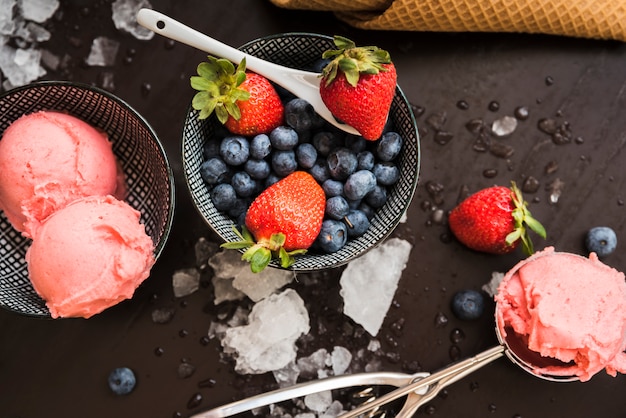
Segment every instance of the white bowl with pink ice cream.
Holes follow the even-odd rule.
[[[165,152],[154,130],[135,110],[114,95],[94,87],[68,82],[41,82],[11,90],[0,97],[0,173],[0,295],[0,307],[28,315],[48,317],[90,317],[132,296],[136,288],[149,277],[150,269],[164,248],[172,224],[174,208],[174,180]]]

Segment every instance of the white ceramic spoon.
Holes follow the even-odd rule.
[[[360,135],[358,131],[351,126],[338,122],[323,102],[319,93],[320,78],[318,73],[299,70],[286,67],[249,55],[235,48],[229,46],[189,27],[159,12],[145,8],[138,11],[137,22],[144,27],[170,39],[180,42],[218,57],[227,59],[237,65],[245,56],[247,69],[260,74],[299,97],[309,102],[320,116],[331,124],[348,133]]]

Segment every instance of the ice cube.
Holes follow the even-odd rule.
[[[175,271],[172,277],[173,292],[175,297],[182,297],[187,296],[193,293],[198,290],[199,286],[200,278],[200,273],[197,269],[193,268],[187,268]]]
[[[8,87],[18,87],[29,83],[46,74],[46,72],[40,64],[41,58],[41,51],[32,48],[26,49],[15,49],[7,45],[0,45],[0,69],[8,81]]]
[[[505,274],[501,272],[494,271],[492,273],[490,281],[482,286],[482,290],[486,292],[489,296],[493,297],[496,295],[498,287],[503,278]]]
[[[318,378],[325,377],[327,374],[324,369],[332,363],[331,357],[327,350],[323,348],[320,348],[308,356],[304,357],[298,358],[297,365],[302,375],[307,378],[317,377]]]
[[[116,0],[112,5],[112,19],[116,28],[127,32],[131,34],[136,38],[142,40],[150,40],[154,36],[154,32],[138,24],[136,19],[137,13],[141,8],[153,9],[151,3],[147,0]]]
[[[233,280],[231,279],[223,279],[219,277],[215,276],[212,278],[212,282],[214,291],[214,304],[218,305],[223,302],[227,301],[231,301],[240,300],[244,298],[245,294],[237,289],[234,288],[232,284]]]
[[[319,418],[334,418],[339,416],[346,412],[345,411],[341,402],[337,400],[334,400],[327,409],[324,413],[319,415]]]
[[[279,385],[279,387],[288,387],[296,384],[298,378],[300,373],[299,369],[294,362],[290,362],[287,366],[281,369],[272,371],[273,374],[276,381]]]
[[[296,341],[302,335],[308,333],[310,328],[308,313],[300,296],[292,289],[287,289],[281,293],[272,295],[254,305],[248,318],[248,324],[227,329],[221,342],[225,352],[236,353],[236,360],[235,371],[241,374],[259,374],[284,368],[290,363],[295,361],[297,353]]]
[[[502,118],[495,120],[492,124],[492,132],[496,135],[501,137],[510,135],[514,132],[517,127],[517,118],[510,116],[503,116]]]
[[[311,394],[305,396],[304,401],[305,405],[312,411],[320,413],[325,411],[329,408],[333,401],[332,395],[331,391],[322,391]]]
[[[14,33],[16,20],[18,20],[14,18],[14,9],[17,3],[17,0],[0,0],[0,34],[10,36]]]
[[[19,0],[18,3],[19,9],[23,18],[38,23],[42,23],[48,20],[55,12],[58,8],[60,4],[58,0]]]
[[[352,355],[350,351],[344,347],[339,346],[335,346],[331,354],[331,359],[332,365],[333,375],[337,376],[345,373],[349,366],[352,360]]]
[[[344,301],[344,313],[358,323],[373,336],[377,334],[390,306],[403,270],[407,263],[412,246],[409,242],[398,238],[392,238],[362,256],[349,263],[341,275],[340,282],[341,288],[340,293]]]
[[[109,38],[104,36],[100,36],[93,39],[89,55],[86,60],[86,63],[91,66],[113,66],[115,62],[120,45],[118,41]]]

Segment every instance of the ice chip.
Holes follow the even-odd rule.
[[[232,285],[233,279],[224,279],[214,276],[212,279],[212,283],[214,291],[214,304],[218,305],[223,302],[228,301],[242,300],[245,296],[244,293],[234,288]]]
[[[352,355],[350,351],[344,347],[336,346],[331,353],[331,357],[333,374],[337,376],[345,373],[349,366],[352,360]]]
[[[290,362],[287,366],[283,368],[272,372],[276,381],[279,385],[279,387],[287,387],[292,386],[296,383],[300,373],[299,369],[294,362]]]
[[[105,67],[114,65],[120,45],[118,41],[103,36],[99,36],[92,41],[90,52],[86,60],[87,65],[94,66],[100,66]]]
[[[333,401],[332,395],[331,391],[322,391],[311,394],[305,396],[304,399],[305,405],[311,410],[318,413],[325,412],[329,408]]]
[[[43,23],[49,19],[55,12],[61,3],[57,0],[19,0],[18,4],[21,15],[24,19],[39,23]]]
[[[236,360],[235,371],[241,374],[259,374],[281,369],[295,361],[297,353],[296,341],[302,335],[308,333],[310,328],[308,313],[300,296],[292,289],[287,289],[281,293],[272,295],[254,305],[248,317],[248,324],[227,329],[221,343],[225,352],[231,352],[236,353]]]
[[[187,269],[182,269],[175,271],[172,277],[173,292],[175,297],[182,297],[187,296],[193,293],[198,290],[199,286],[200,278],[200,274],[198,270],[194,268],[189,268]]]
[[[407,263],[412,246],[409,242],[398,238],[392,238],[362,256],[349,263],[341,275],[340,282],[341,288],[340,293],[344,301],[344,313],[358,323],[373,336],[377,334],[390,306],[403,270]]]
[[[341,402],[337,400],[334,400],[324,413],[319,415],[320,418],[334,418],[339,416],[346,412],[345,411]]]
[[[503,278],[505,274],[501,272],[494,271],[492,273],[490,281],[482,286],[482,290],[486,292],[490,297],[494,297],[497,292],[498,287]]]
[[[153,9],[151,3],[147,0],[116,0],[112,5],[112,19],[116,29],[122,30],[128,32],[136,38],[142,40],[150,40],[154,36],[154,32],[138,24],[136,17],[139,10],[143,8]]]
[[[492,125],[492,132],[496,135],[501,137],[510,135],[514,132],[517,127],[517,118],[510,116],[503,116],[503,117],[494,121]]]
[[[16,20],[14,17],[14,8],[17,3],[17,0],[0,0],[0,34],[9,36],[13,35],[15,28],[15,24]]]
[[[331,357],[327,350],[323,348],[321,348],[306,357],[302,357],[297,360],[297,365],[302,376],[309,378],[316,377],[318,378],[326,376],[324,369],[331,364]]]

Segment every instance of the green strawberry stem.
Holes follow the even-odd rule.
[[[322,75],[327,86],[337,77],[339,70],[344,73],[349,84],[356,88],[360,74],[377,74],[381,72],[389,71],[381,64],[387,64],[391,63],[390,53],[375,46],[357,47],[355,43],[349,39],[341,36],[336,35],[333,42],[338,49],[325,51],[322,56],[325,59],[331,59],[331,61],[323,70]]]
[[[224,124],[230,115],[238,121],[242,115],[236,101],[249,99],[251,93],[238,87],[246,80],[246,62],[244,57],[236,68],[229,60],[208,56],[207,62],[200,63],[197,67],[197,76],[190,77],[190,83],[192,88],[198,91],[192,99],[192,108],[200,111],[199,120],[209,117],[214,111],[220,123]]]
[[[252,272],[257,273],[265,269],[272,259],[276,258],[280,260],[281,267],[288,268],[294,264],[296,255],[305,254],[307,250],[301,249],[290,251],[286,251],[283,246],[286,238],[283,233],[278,233],[274,234],[268,239],[255,242],[254,238],[244,225],[241,232],[233,226],[234,233],[239,237],[240,241],[229,242],[222,244],[221,247],[227,249],[242,249],[247,248],[242,256],[242,260],[249,262]]]
[[[522,241],[522,249],[526,255],[532,255],[534,252],[534,247],[528,232],[529,229],[536,233],[541,237],[545,239],[547,234],[545,229],[542,224],[533,217],[527,207],[527,203],[523,198],[521,190],[517,186],[512,180],[511,185],[511,195],[515,208],[512,212],[514,220],[514,230],[506,236],[506,244],[511,245],[519,239]]]

